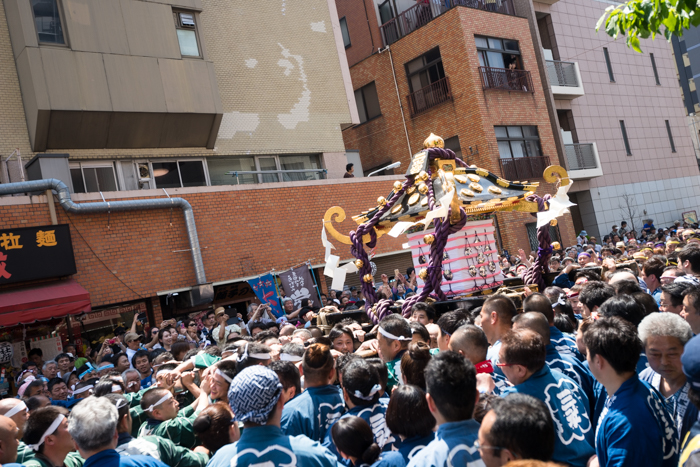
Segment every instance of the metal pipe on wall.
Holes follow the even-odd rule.
[[[182,209],[191,251],[197,285],[206,284],[206,278],[192,206],[185,199],[180,198],[114,201],[78,203],[72,201],[68,187],[61,181],[57,179],[44,179],[42,180],[28,181],[13,183],[0,184],[0,196],[29,192],[52,190],[56,191],[59,203],[66,212],[79,214],[88,213],[97,213],[111,211],[129,211],[178,207]]]

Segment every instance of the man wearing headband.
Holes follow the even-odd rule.
[[[341,376],[344,400],[349,410],[339,419],[354,416],[358,416],[367,422],[371,427],[375,443],[385,451],[392,450],[397,440],[386,425],[386,406],[379,401],[381,394],[382,388],[378,371],[373,365],[364,359],[357,358],[352,360],[342,369]],[[323,446],[329,449],[334,455],[338,456],[338,462],[348,467],[353,466],[349,459],[341,459],[333,441],[331,434],[332,426],[327,431]]]
[[[138,433],[138,437],[154,435],[168,439],[180,446],[192,449],[200,444],[195,435],[192,425],[198,414],[208,403],[208,396],[203,390],[199,398],[191,405],[179,411],[179,404],[170,391],[162,388],[151,388],[145,392],[140,403],[141,409],[148,415],[148,419],[141,426]],[[188,377],[193,379],[193,374],[189,372],[189,376],[184,374],[182,378]]]
[[[317,343],[309,346],[305,351],[301,366],[305,380],[305,391],[286,405],[282,414],[281,427],[285,434],[294,436],[303,434],[313,440],[321,442],[325,438],[328,428],[345,412],[345,405],[341,392],[332,384],[336,378],[335,362],[329,346]]]
[[[232,381],[236,374],[236,362],[229,360],[222,360],[213,368],[213,372],[209,373],[210,383],[210,392],[209,396],[212,403],[217,402],[223,402],[228,404],[228,392]]]
[[[0,400],[0,414],[13,420],[18,428],[19,430],[17,438],[21,439],[24,433],[24,426],[29,416],[29,412],[25,403],[23,400],[12,398]]]
[[[379,324],[377,336],[377,344],[383,360],[387,366],[389,375],[386,389],[389,394],[394,386],[402,384],[400,365],[402,356],[408,350],[408,345],[412,340],[412,334],[410,326],[407,320],[398,315],[391,314],[382,320]]]
[[[459,466],[484,465],[481,460],[477,444],[479,425],[472,417],[479,394],[476,385],[476,373],[473,364],[457,353],[450,351],[442,351],[431,359],[425,370],[426,390],[426,398],[430,411],[436,419],[437,428],[435,439],[413,457],[408,465],[412,467],[433,466]]]
[[[235,414],[235,421],[245,423],[239,442],[227,445],[218,450],[209,462],[208,467],[229,467],[233,465],[244,467],[251,465],[268,465],[272,466],[285,465],[304,467],[334,467],[338,464],[336,458],[318,443],[303,436],[288,436],[283,434],[280,428],[280,422],[285,400],[281,397],[282,387],[276,374],[268,368],[257,365],[242,370],[234,379],[228,394],[230,407]]]
[[[154,458],[140,455],[125,457],[121,457],[115,449],[118,442],[117,424],[119,419],[118,411],[114,405],[104,397],[90,396],[74,408],[68,419],[67,429],[85,462],[82,467],[166,467],[163,463]]]
[[[83,465],[83,459],[75,452],[75,445],[68,430],[68,411],[64,408],[53,406],[48,406],[34,412],[28,420],[25,426],[23,440],[29,449],[19,461],[26,467],[52,467],[57,466],[78,467]]]
[[[170,466],[185,467],[204,467],[210,458],[200,446],[193,451],[176,445],[170,440],[157,436],[146,436],[138,438],[131,437],[132,425],[133,421],[130,414],[129,403],[124,396],[117,394],[109,394],[103,397],[113,403],[118,411],[119,420],[117,426],[118,440],[116,451],[122,456],[131,456],[142,455],[152,457]]]

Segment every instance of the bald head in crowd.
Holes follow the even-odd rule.
[[[19,429],[13,420],[4,416],[0,416],[0,465],[14,463],[17,458],[17,450],[19,443]]]
[[[29,412],[24,400],[12,398],[8,398],[0,400],[0,415],[5,416],[9,414],[9,418],[14,421],[19,431],[19,437],[23,437],[23,432],[24,426],[29,416]]]
[[[476,365],[486,360],[489,344],[486,336],[482,329],[474,325],[468,324],[457,329],[450,340],[447,348],[462,355]]]
[[[552,303],[548,297],[540,293],[534,293],[527,297],[523,301],[523,312],[539,312],[543,314],[547,320],[550,327],[554,324],[554,311],[552,307]]]
[[[516,316],[513,321],[513,330],[517,330],[528,329],[540,335],[547,346],[550,342],[550,326],[544,314],[534,311],[529,311]]]

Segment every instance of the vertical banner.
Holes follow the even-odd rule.
[[[443,256],[442,270],[443,278],[441,285],[442,291],[449,297],[477,292],[481,290],[491,289],[499,287],[503,284],[504,276],[501,270],[495,237],[495,229],[492,218],[468,222],[462,230],[451,235],[448,239]],[[423,241],[423,236],[434,231],[430,229],[419,233],[408,234],[409,244],[411,251],[413,262],[417,272],[427,267],[430,260],[430,245],[426,245]],[[419,277],[417,281],[419,289],[424,287],[424,283]]]
[[[316,305],[320,306],[320,298],[314,290],[314,281],[311,275],[308,265],[299,266],[301,267],[277,274],[281,280],[283,289],[286,296],[294,300],[294,306],[295,310],[301,307],[301,299],[312,299]]]
[[[270,305],[272,314],[278,318],[282,317],[284,313],[280,306],[275,286],[275,280],[272,274],[268,273],[257,278],[247,281],[254,291],[261,303]]]
[[[25,343],[26,342],[22,341],[12,343],[13,351],[12,359],[10,364],[15,368],[21,368],[23,363],[28,362],[28,355],[26,349]]]

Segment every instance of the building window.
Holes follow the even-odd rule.
[[[155,183],[155,188],[159,189],[164,188],[173,188],[207,186],[203,163],[199,160],[195,161],[151,162],[153,179]]]
[[[614,76],[612,68],[608,50],[607,48],[603,48],[604,56],[609,76],[610,82],[615,82]]]
[[[59,8],[57,0],[30,0],[39,43],[58,44],[65,45],[65,41],[64,37]]]
[[[523,69],[518,43],[514,40],[480,37],[476,36],[475,39],[480,66],[487,67],[505,69]]]
[[[320,159],[317,154],[299,154],[297,155],[262,155],[253,157],[233,158],[225,158],[213,157],[208,159],[207,164],[212,185],[228,185],[317,180],[325,178],[321,168]],[[259,172],[268,170],[272,173],[247,173],[227,174],[231,172]]]
[[[632,155],[628,138],[627,134],[624,120],[619,121],[622,134],[625,147],[627,155]]]
[[[669,140],[672,151],[675,154],[676,150],[672,134],[669,120],[665,120],[665,123]]]
[[[410,89],[412,93],[417,91],[445,78],[445,74],[439,49],[439,46],[418,57],[410,62],[406,63],[405,67]]]
[[[529,157],[537,157],[542,156],[540,142],[536,126],[494,126],[499,150],[499,154],[501,159]]]
[[[90,193],[95,192],[118,191],[116,177],[114,167],[112,163],[102,163],[96,162],[94,163],[70,163],[70,170],[74,193]]]
[[[180,50],[183,57],[197,57],[201,56],[198,44],[197,32],[195,16],[193,12],[174,11],[174,16],[177,36],[178,38]]]
[[[347,23],[345,16],[339,20],[344,45],[346,49],[351,46],[351,42]]]
[[[659,85],[661,84],[659,78],[657,67],[655,61],[654,54],[650,52],[650,57],[654,75],[656,84]]]
[[[372,82],[355,91],[355,97],[358,109],[361,124],[369,120],[371,120],[381,115],[381,110],[379,105],[375,82]]]

